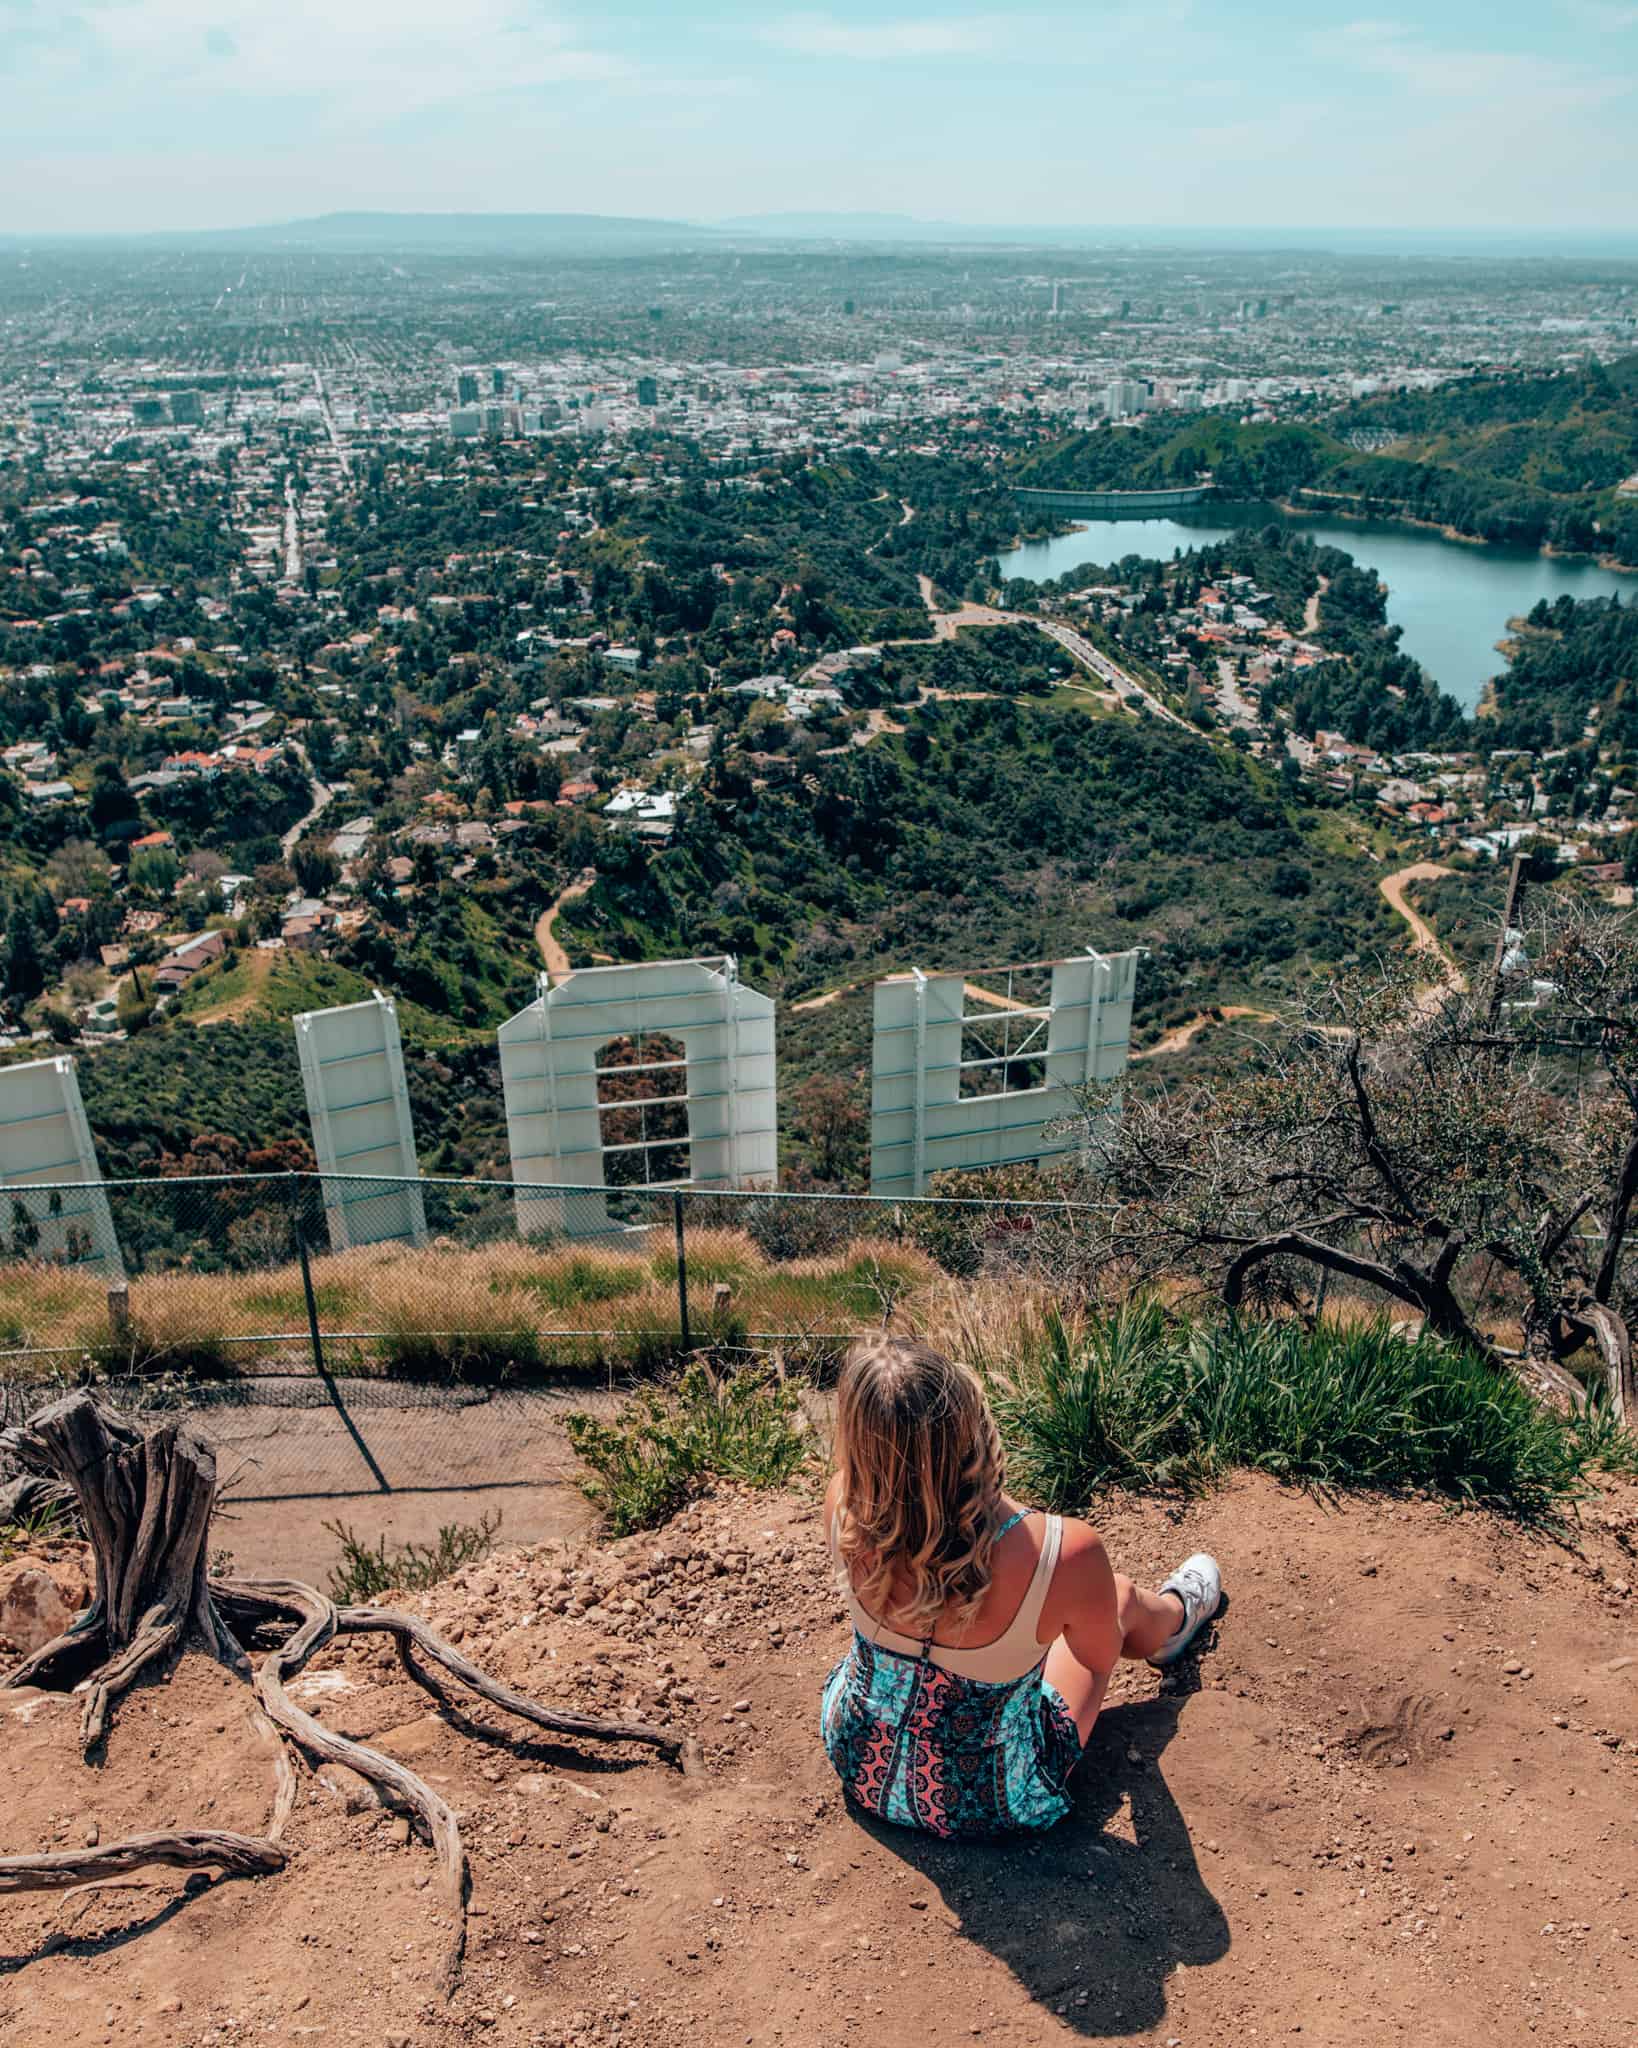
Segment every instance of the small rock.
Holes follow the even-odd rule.
[[[37,1563],[26,1557],[0,1568],[0,1634],[26,1657],[68,1629],[76,1610],[70,1605],[54,1576]]]
[[[408,1819],[401,1816],[391,1820],[388,1829],[388,1839],[395,1846],[407,1846],[411,1838],[411,1828]]]
[[[1512,1676],[1522,1675],[1525,1668],[1521,1660],[1517,1658],[1510,1658],[1504,1662],[1502,1669],[1504,1674]]]

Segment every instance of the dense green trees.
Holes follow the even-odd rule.
[[[1494,684],[1494,717],[1483,721],[1483,735],[1492,746],[1540,749],[1581,744],[1591,722],[1596,743],[1638,760],[1638,602],[1622,603],[1619,597],[1575,601],[1564,595],[1551,604],[1541,600],[1528,616],[1514,646],[1508,667]]]
[[[1374,898],[1341,856],[1326,852],[1288,805],[1277,776],[1175,729],[1043,708],[1013,699],[934,702],[909,715],[905,735],[819,761],[811,785],[737,786],[731,797],[702,790],[685,805],[674,844],[654,853],[628,843],[622,862],[604,862],[596,890],[565,919],[581,942],[624,958],[727,948],[741,954],[747,973],[778,984],[793,998],[889,967],[1049,955],[1091,940],[1110,949],[1139,942],[1155,949],[1139,983],[1144,1012],[1164,1011],[1188,985],[1220,991],[1264,975],[1277,980],[1384,935]]]
[[[1501,374],[1459,379],[1426,391],[1392,393],[1339,408],[1318,425],[1243,421],[1227,414],[1177,421],[1159,414],[1137,431],[1086,431],[1025,458],[1016,472],[1020,483],[1072,488],[1155,487],[1190,482],[1207,472],[1224,496],[1333,502],[1346,511],[1426,520],[1485,540],[1613,554],[1638,564],[1638,513],[1614,495],[1617,483],[1638,468],[1637,356],[1556,375]]]

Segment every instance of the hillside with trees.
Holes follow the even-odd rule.
[[[1492,685],[1490,716],[1480,722],[1492,745],[1534,750],[1581,745],[1591,725],[1596,743],[1638,761],[1638,595],[1625,605],[1618,599],[1540,601],[1520,624],[1507,667]]]
[[[1185,421],[1159,414],[1139,427],[1089,429],[1020,459],[1013,472],[1018,483],[1061,488],[1154,488],[1191,483],[1207,475],[1226,498],[1285,500],[1301,505],[1430,522],[1479,539],[1602,554],[1638,565],[1638,501],[1619,496],[1617,486],[1638,468],[1638,355],[1555,375],[1487,375],[1453,380],[1429,390],[1388,392],[1337,409],[1317,421],[1251,421],[1219,412]]]

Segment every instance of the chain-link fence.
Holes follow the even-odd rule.
[[[786,1367],[821,1373],[851,1340],[986,1268],[1028,1266],[1060,1276],[1087,1232],[1072,1205],[644,1187],[568,1188],[428,1177],[411,1181],[284,1173],[0,1189],[0,1396],[21,1414],[67,1380],[96,1379],[127,1406],[184,1405],[225,1453],[253,1453],[264,1498],[319,1485],[323,1465],[340,1491],[428,1483],[481,1485],[501,1470],[512,1484],[545,1472],[549,1412],[704,1348],[720,1359],[774,1353]]]

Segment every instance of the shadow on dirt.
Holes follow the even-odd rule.
[[[244,1878],[225,1876],[214,1878],[198,1871],[187,1878],[182,1891],[121,1925],[96,1933],[50,1932],[34,1949],[15,1953],[0,1953],[0,1978],[7,1977],[53,1955],[89,1960],[109,1955],[147,1936],[182,1914],[192,1903],[221,1884],[243,1882]],[[73,1895],[65,1892],[59,1902],[66,1907]],[[145,1889],[149,1886],[139,1880],[128,1889]]]
[[[965,1935],[1004,1963],[1031,1997],[1088,2038],[1142,2034],[1165,2018],[1168,1980],[1178,1966],[1199,1967],[1219,1960],[1231,1946],[1228,1922],[1201,1875],[1186,1826],[1158,1765],[1177,1728],[1187,1694],[1181,1688],[1153,1700],[1105,1710],[1071,1782],[1073,1813],[1047,1834],[993,1843],[944,1842],[860,1817],[861,1825],[936,1885]]]

